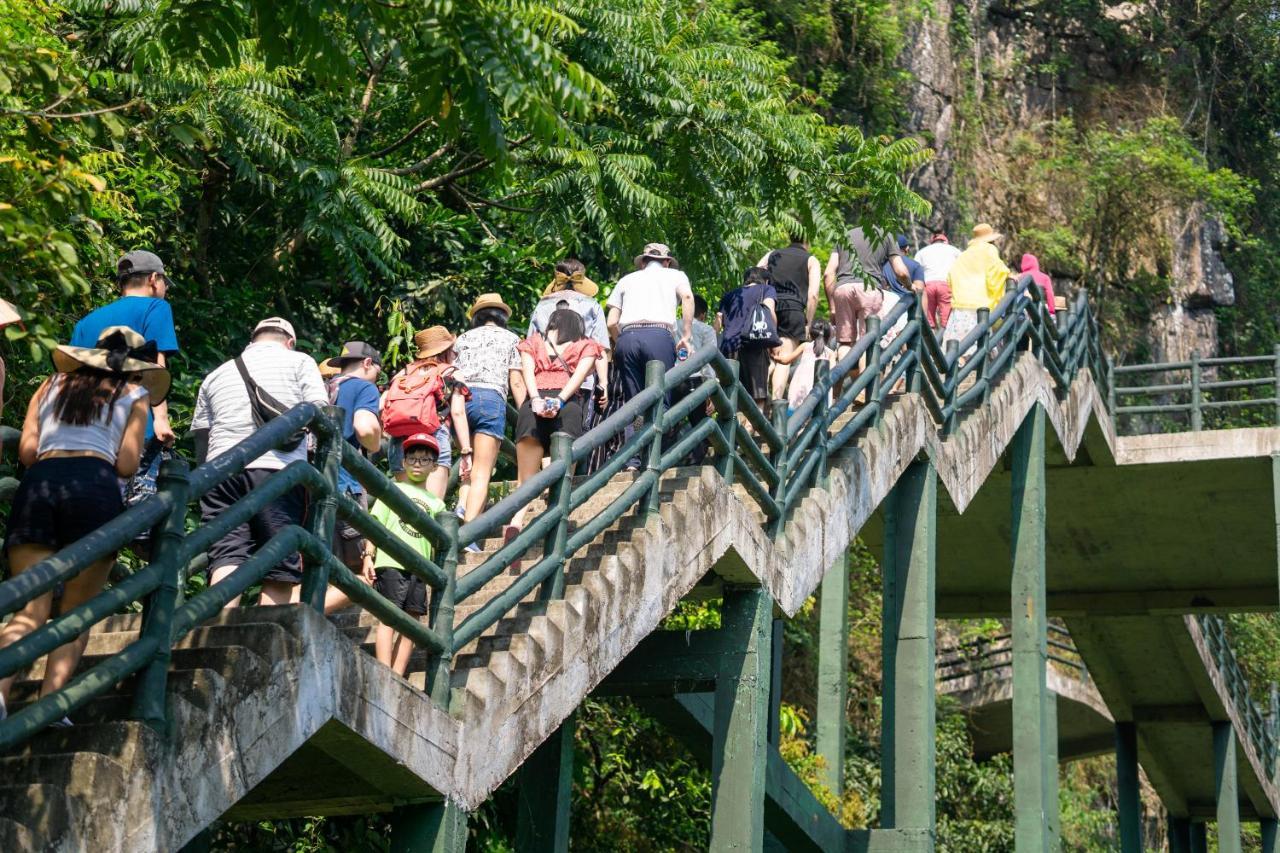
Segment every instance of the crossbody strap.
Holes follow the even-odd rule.
[[[284,413],[288,409],[252,379],[241,356],[237,356],[234,360],[237,368],[250,395],[251,402],[255,399],[259,400],[274,411],[270,414],[274,417]]]

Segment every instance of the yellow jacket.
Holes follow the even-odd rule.
[[[952,293],[952,309],[975,310],[981,308],[993,309],[1003,296],[1007,279],[1010,271],[1000,258],[997,248],[990,242],[974,240],[970,242],[964,251],[957,257],[950,270],[948,280]]]

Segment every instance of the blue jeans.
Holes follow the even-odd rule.
[[[472,435],[484,433],[499,438],[504,436],[507,416],[505,395],[495,390],[484,388],[472,388],[470,398],[466,404],[466,414]]]

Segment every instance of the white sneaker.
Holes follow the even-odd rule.
[[[74,724],[70,721],[69,717],[64,716],[62,719],[50,724],[50,728],[68,728],[73,727]]]
[[[6,703],[2,695],[0,695],[0,721],[4,720],[7,716],[7,710]]]

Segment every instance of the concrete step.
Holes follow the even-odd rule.
[[[88,823],[94,820],[112,820],[110,815],[94,815],[80,798],[68,795],[60,785],[47,783],[0,784],[0,814],[41,840],[36,848],[19,847],[11,844],[11,840],[0,836],[0,849],[9,850],[45,849],[52,850],[65,849],[62,840],[86,836]]]

